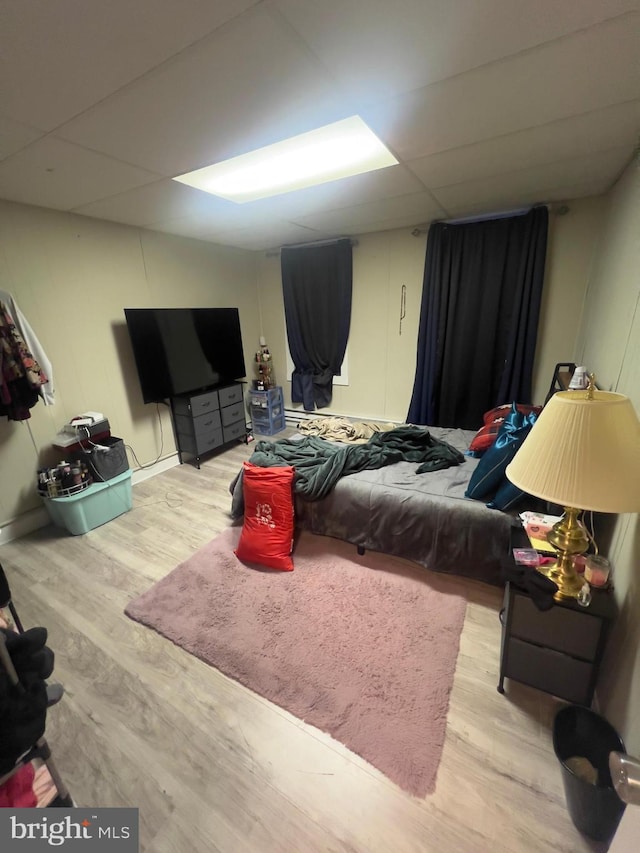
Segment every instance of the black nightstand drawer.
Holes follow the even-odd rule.
[[[582,613],[559,607],[555,607],[546,611],[540,611],[528,596],[516,592],[514,596],[511,629],[512,636],[541,645],[590,661],[595,660],[598,649],[602,624],[602,620],[590,616],[588,610]]]
[[[514,638],[508,641],[506,652],[506,661],[504,675],[572,702],[583,704],[590,704],[590,683],[593,672],[593,665],[557,651],[527,643]]]
[[[504,678],[516,680],[570,701],[590,706],[592,701],[609,626],[616,614],[615,601],[611,595],[595,590],[589,608],[583,608],[574,599],[563,599],[553,603],[550,609],[540,611],[526,592],[508,581],[505,588],[504,606],[501,612],[502,634],[498,691],[504,693]]]

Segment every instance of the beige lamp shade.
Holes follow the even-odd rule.
[[[507,478],[523,491],[562,506],[604,512],[619,513],[640,511],[640,422],[630,401],[625,395],[603,391],[592,391],[593,399],[588,398],[589,391],[557,392],[548,402],[506,471]]]

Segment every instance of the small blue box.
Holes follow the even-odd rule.
[[[79,493],[68,497],[42,497],[48,512],[55,525],[66,528],[72,535],[82,535],[132,509],[132,495],[131,470],[128,470],[104,482],[94,483]]]

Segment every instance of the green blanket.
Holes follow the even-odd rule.
[[[464,462],[464,455],[450,445],[431,436],[428,430],[412,426],[402,426],[393,430],[374,434],[366,444],[345,445],[332,443],[311,435],[300,440],[286,439],[273,442],[263,440],[258,442],[250,459],[253,464],[263,467],[280,467],[291,464],[295,469],[294,490],[308,500],[313,501],[322,499],[332,490],[339,478],[362,470],[379,468],[401,461],[422,463],[416,473],[420,474],[445,468]],[[236,518],[243,513],[241,479],[240,474],[231,485],[230,489],[233,495],[232,514]]]

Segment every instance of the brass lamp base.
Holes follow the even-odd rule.
[[[547,535],[547,539],[557,552],[557,559],[553,565],[541,567],[538,570],[557,584],[558,590],[554,595],[555,600],[578,598],[584,583],[583,577],[577,574],[574,562],[576,556],[583,553],[588,549],[589,541],[583,527],[578,521],[579,509],[565,507],[563,516]]]

